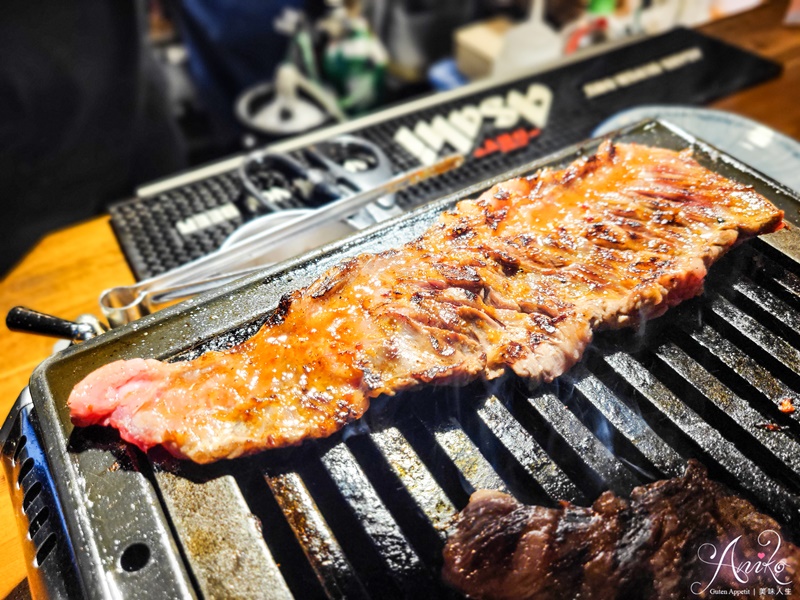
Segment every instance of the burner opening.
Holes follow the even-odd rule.
[[[124,550],[120,558],[120,565],[123,570],[130,573],[139,571],[147,565],[150,559],[151,553],[149,548],[145,543],[138,542],[130,545]]]

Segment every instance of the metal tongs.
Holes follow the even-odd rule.
[[[398,174],[382,184],[338,199],[282,225],[274,227],[161,275],[144,280],[130,286],[120,286],[105,290],[100,297],[101,310],[112,327],[123,325],[176,301],[224,284],[264,268],[266,265],[239,270],[236,265],[247,264],[253,257],[327,222],[349,217],[373,202],[423,180],[443,173],[460,166],[465,161],[462,154],[451,154],[435,163]]]
[[[289,154],[262,151],[251,154],[239,167],[239,176],[244,188],[250,195],[244,202],[246,211],[260,213],[265,208],[276,214],[287,208],[257,185],[250,173],[251,168],[260,169],[271,166],[289,176],[306,204],[314,205],[320,196],[326,202],[344,196],[378,187],[392,177],[393,173],[390,160],[379,146],[360,137],[344,134],[318,145],[309,146],[299,151],[309,164],[303,164]],[[347,222],[358,230],[402,212],[395,204],[393,194],[387,194],[362,208],[360,212],[348,217]],[[324,146],[336,153],[353,156],[342,164],[333,159],[323,150]]]

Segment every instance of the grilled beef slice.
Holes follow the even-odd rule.
[[[783,213],[754,191],[703,168],[685,152],[606,142],[597,152],[560,171],[548,171],[498,184],[476,200],[464,200],[440,217],[421,237],[394,250],[358,256],[332,268],[308,287],[288,294],[275,314],[252,338],[229,350],[208,352],[192,361],[168,363],[145,358],[114,362],[93,372],[75,387],[68,401],[73,422],[80,426],[100,424],[116,427],[123,438],[146,450],[160,444],[177,456],[204,463],[330,435],[366,412],[371,398],[429,384],[461,385],[477,378],[492,379],[509,369],[532,384],[550,381],[577,363],[596,328],[629,326],[664,313],[671,306],[700,293],[707,268],[738,241],[781,227]]]
[[[482,599],[652,599],[704,598],[715,595],[712,590],[757,590],[762,587],[777,589],[787,580],[791,589],[800,570],[800,550],[785,538],[777,522],[708,477],[705,468],[695,461],[690,461],[684,476],[634,488],[629,501],[606,491],[588,509],[564,502],[557,508],[523,505],[504,493],[482,490],[474,493],[467,507],[460,514],[444,549],[444,580],[471,598]],[[738,579],[731,564],[738,568]]]

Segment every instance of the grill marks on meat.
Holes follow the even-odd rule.
[[[667,308],[700,292],[707,267],[738,240],[777,229],[783,214],[756,192],[702,168],[688,154],[641,146],[605,143],[595,156],[580,160],[563,171],[549,171],[499,184],[475,200],[464,201],[445,214],[419,238],[395,250],[355,257],[332,269],[307,288],[285,297],[277,314],[253,338],[226,352],[210,352],[195,360],[171,364],[146,359],[112,363],[91,374],[74,388],[68,403],[76,425],[103,424],[118,427],[123,438],[145,449],[161,443],[175,455],[202,462],[298,443],[306,438],[327,436],[364,413],[371,398],[428,383],[461,384],[478,377],[492,379],[509,368],[534,383],[553,380],[578,361],[596,328],[625,326],[663,313]]]
[[[588,509],[564,503],[558,508],[522,505],[508,495],[488,490],[476,491],[459,517],[444,550],[444,579],[473,599],[560,599],[575,598],[610,599],[620,598],[659,599],[695,597],[690,589],[700,592],[714,580],[713,589],[740,589],[778,586],[766,568],[753,572],[761,551],[765,563],[775,551],[777,540],[773,535],[761,539],[770,546],[759,546],[759,535],[768,530],[782,532],[776,521],[757,511],[753,505],[707,478],[705,468],[691,460],[684,476],[636,488],[628,501],[606,492]],[[730,567],[730,555],[715,578],[716,564],[703,563],[698,557],[698,550],[707,561],[712,551],[702,552],[701,545],[708,543],[717,547],[716,561],[727,545],[740,535],[733,553],[736,566],[751,561],[747,584],[737,580]],[[785,559],[785,570],[778,573],[780,580],[794,582],[800,570],[800,549],[783,539],[772,566]],[[708,591],[696,597],[710,597]]]

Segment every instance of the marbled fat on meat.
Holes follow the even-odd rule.
[[[783,213],[754,191],[703,168],[686,152],[607,142],[596,153],[558,171],[549,170],[496,185],[476,200],[464,200],[443,215],[419,238],[396,249],[355,257],[333,268],[308,287],[287,295],[265,326],[249,340],[229,350],[209,352],[194,360],[172,363],[137,359],[111,363],[86,376],[73,390],[68,402],[75,425],[101,424],[116,427],[123,438],[145,449],[161,444],[174,455],[205,463],[330,435],[366,412],[371,398],[427,384],[463,384],[476,378],[493,379],[509,369],[533,383],[553,380],[579,360],[595,329],[633,325],[701,292],[706,269],[737,241],[778,229]]]

